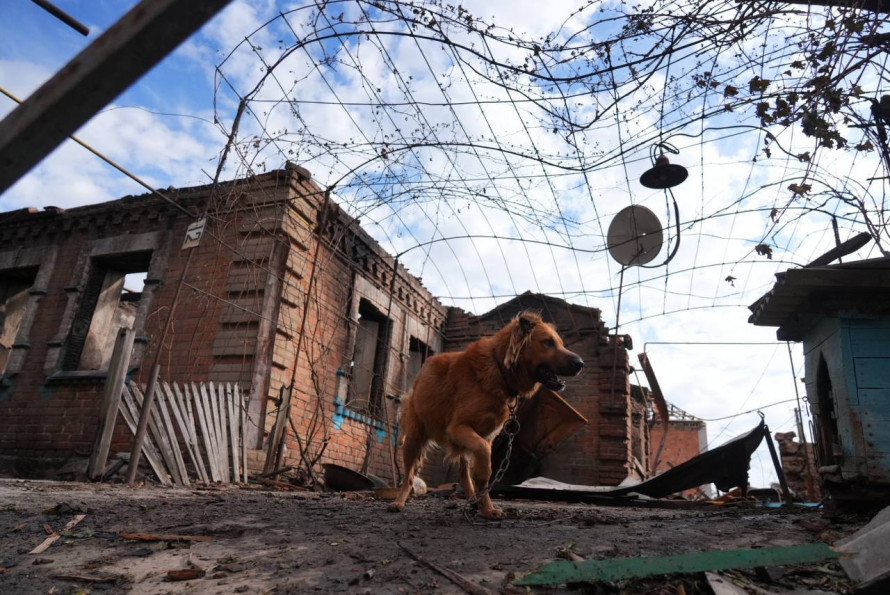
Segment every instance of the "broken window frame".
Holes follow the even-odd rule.
[[[352,356],[352,380],[349,385],[345,404],[348,408],[378,420],[384,417],[382,409],[386,391],[387,357],[391,347],[393,332],[393,321],[382,312],[368,298],[358,297],[358,316],[356,330],[356,338]],[[370,366],[365,370],[365,364],[357,361],[359,353],[367,353],[373,351],[373,355],[370,359]],[[373,337],[369,333],[372,324],[374,328]]]
[[[0,270],[0,376],[4,375],[5,371],[13,350],[13,346],[19,342],[18,336],[28,303],[28,295],[36,280],[39,268],[34,266]]]
[[[349,309],[346,319],[348,332],[346,348],[341,369],[345,371],[346,386],[334,398],[335,414],[365,423],[379,430],[385,430],[386,416],[397,434],[398,429],[397,414],[401,399],[406,396],[410,388],[406,381],[407,360],[409,356],[409,337],[414,336],[428,347],[428,355],[440,352],[444,347],[444,337],[422,315],[412,310],[406,303],[391,297],[389,291],[381,290],[370,278],[357,271],[353,279]],[[358,337],[361,300],[365,300],[385,318],[388,311],[391,329],[385,343],[387,356],[384,368],[380,373],[381,387],[381,404],[391,408],[389,412],[379,409],[380,418],[373,419],[347,402],[355,383],[355,349]]]
[[[50,245],[28,248],[19,247],[14,250],[0,251],[0,276],[7,275],[25,269],[36,270],[30,287],[27,291],[28,295],[22,308],[17,330],[4,363],[0,368],[0,383],[5,383],[6,379],[18,374],[22,369],[25,358],[31,347],[30,341],[31,329],[35,320],[41,300],[47,295],[47,289],[53,272],[58,251],[57,246]]]
[[[90,263],[88,276],[81,292],[81,299],[66,342],[62,357],[61,367],[63,372],[84,371],[107,373],[115,338],[122,327],[132,328],[135,321],[135,311],[130,320],[121,320],[121,304],[136,301],[124,294],[124,284],[128,275],[134,273],[147,273],[152,252],[133,252],[125,254],[93,258]],[[113,328],[110,332],[102,333],[103,327]]]
[[[65,289],[68,299],[60,328],[50,342],[44,367],[48,382],[65,382],[73,380],[87,380],[104,381],[108,370],[92,370],[70,369],[73,356],[65,362],[70,336],[79,317],[85,317],[90,305],[84,305],[85,311],[80,311],[89,283],[96,283],[94,276],[99,267],[117,264],[118,268],[138,270],[144,270],[147,261],[147,271],[141,298],[136,309],[133,327],[136,337],[130,363],[130,369],[137,369],[140,365],[149,341],[144,332],[146,320],[155,300],[155,295],[160,286],[167,265],[170,242],[168,231],[160,231],[140,234],[129,234],[98,239],[89,242],[80,255],[73,271],[71,281]],[[137,259],[139,266],[120,265],[133,258]]]
[[[405,361],[405,375],[404,390],[409,393],[419,372],[423,365],[435,352],[428,344],[412,334],[408,334],[408,344],[407,357]],[[415,365],[418,358],[420,360]]]

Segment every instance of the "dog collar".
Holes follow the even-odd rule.
[[[513,387],[510,377],[512,374],[499,358],[495,357],[502,381],[502,386],[506,387],[505,393],[509,402],[512,399],[517,399],[519,396],[519,391]]]

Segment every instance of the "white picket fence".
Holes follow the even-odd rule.
[[[181,388],[175,383],[159,382],[142,450],[142,454],[162,484],[188,486],[194,481],[205,484],[247,482],[247,447],[245,441],[247,430],[247,402],[238,384],[224,383],[183,383]],[[120,411],[128,427],[135,434],[144,399],[143,388],[133,383],[124,386]],[[186,465],[183,450],[191,465]]]

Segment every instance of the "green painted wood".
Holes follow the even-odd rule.
[[[813,563],[840,556],[830,546],[820,543],[770,548],[698,552],[659,557],[622,558],[608,560],[558,561],[547,564],[537,570],[514,583],[521,586],[534,586],[610,581],[667,574],[686,573],[793,564]]]
[[[851,346],[854,357],[879,357],[890,358],[890,329],[887,328],[887,321],[881,320],[879,321],[870,321],[874,326],[865,327],[861,324],[856,326],[851,326],[850,331]]]
[[[858,389],[877,389],[890,388],[890,358],[878,358],[874,357],[866,358],[860,357],[854,359],[856,385]]]
[[[860,406],[858,410],[863,431],[863,435],[866,446],[866,454],[869,479],[875,481],[890,482],[890,389],[863,389],[859,391]]]

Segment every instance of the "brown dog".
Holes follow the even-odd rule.
[[[398,497],[390,506],[391,511],[402,511],[410,493],[417,465],[427,443],[432,440],[445,449],[448,458],[460,460],[460,481],[468,498],[473,499],[476,492],[472,481],[481,492],[478,502],[479,513],[488,518],[500,518],[503,513],[493,505],[487,491],[491,470],[491,443],[509,417],[509,405],[514,399],[532,396],[542,384],[552,390],[562,390],[565,386],[557,377],[577,375],[583,366],[583,360],[576,354],[566,349],[556,330],[534,313],[522,312],[494,336],[479,339],[462,352],[442,353],[429,358],[420,371],[401,413],[402,440],[405,474]]]

